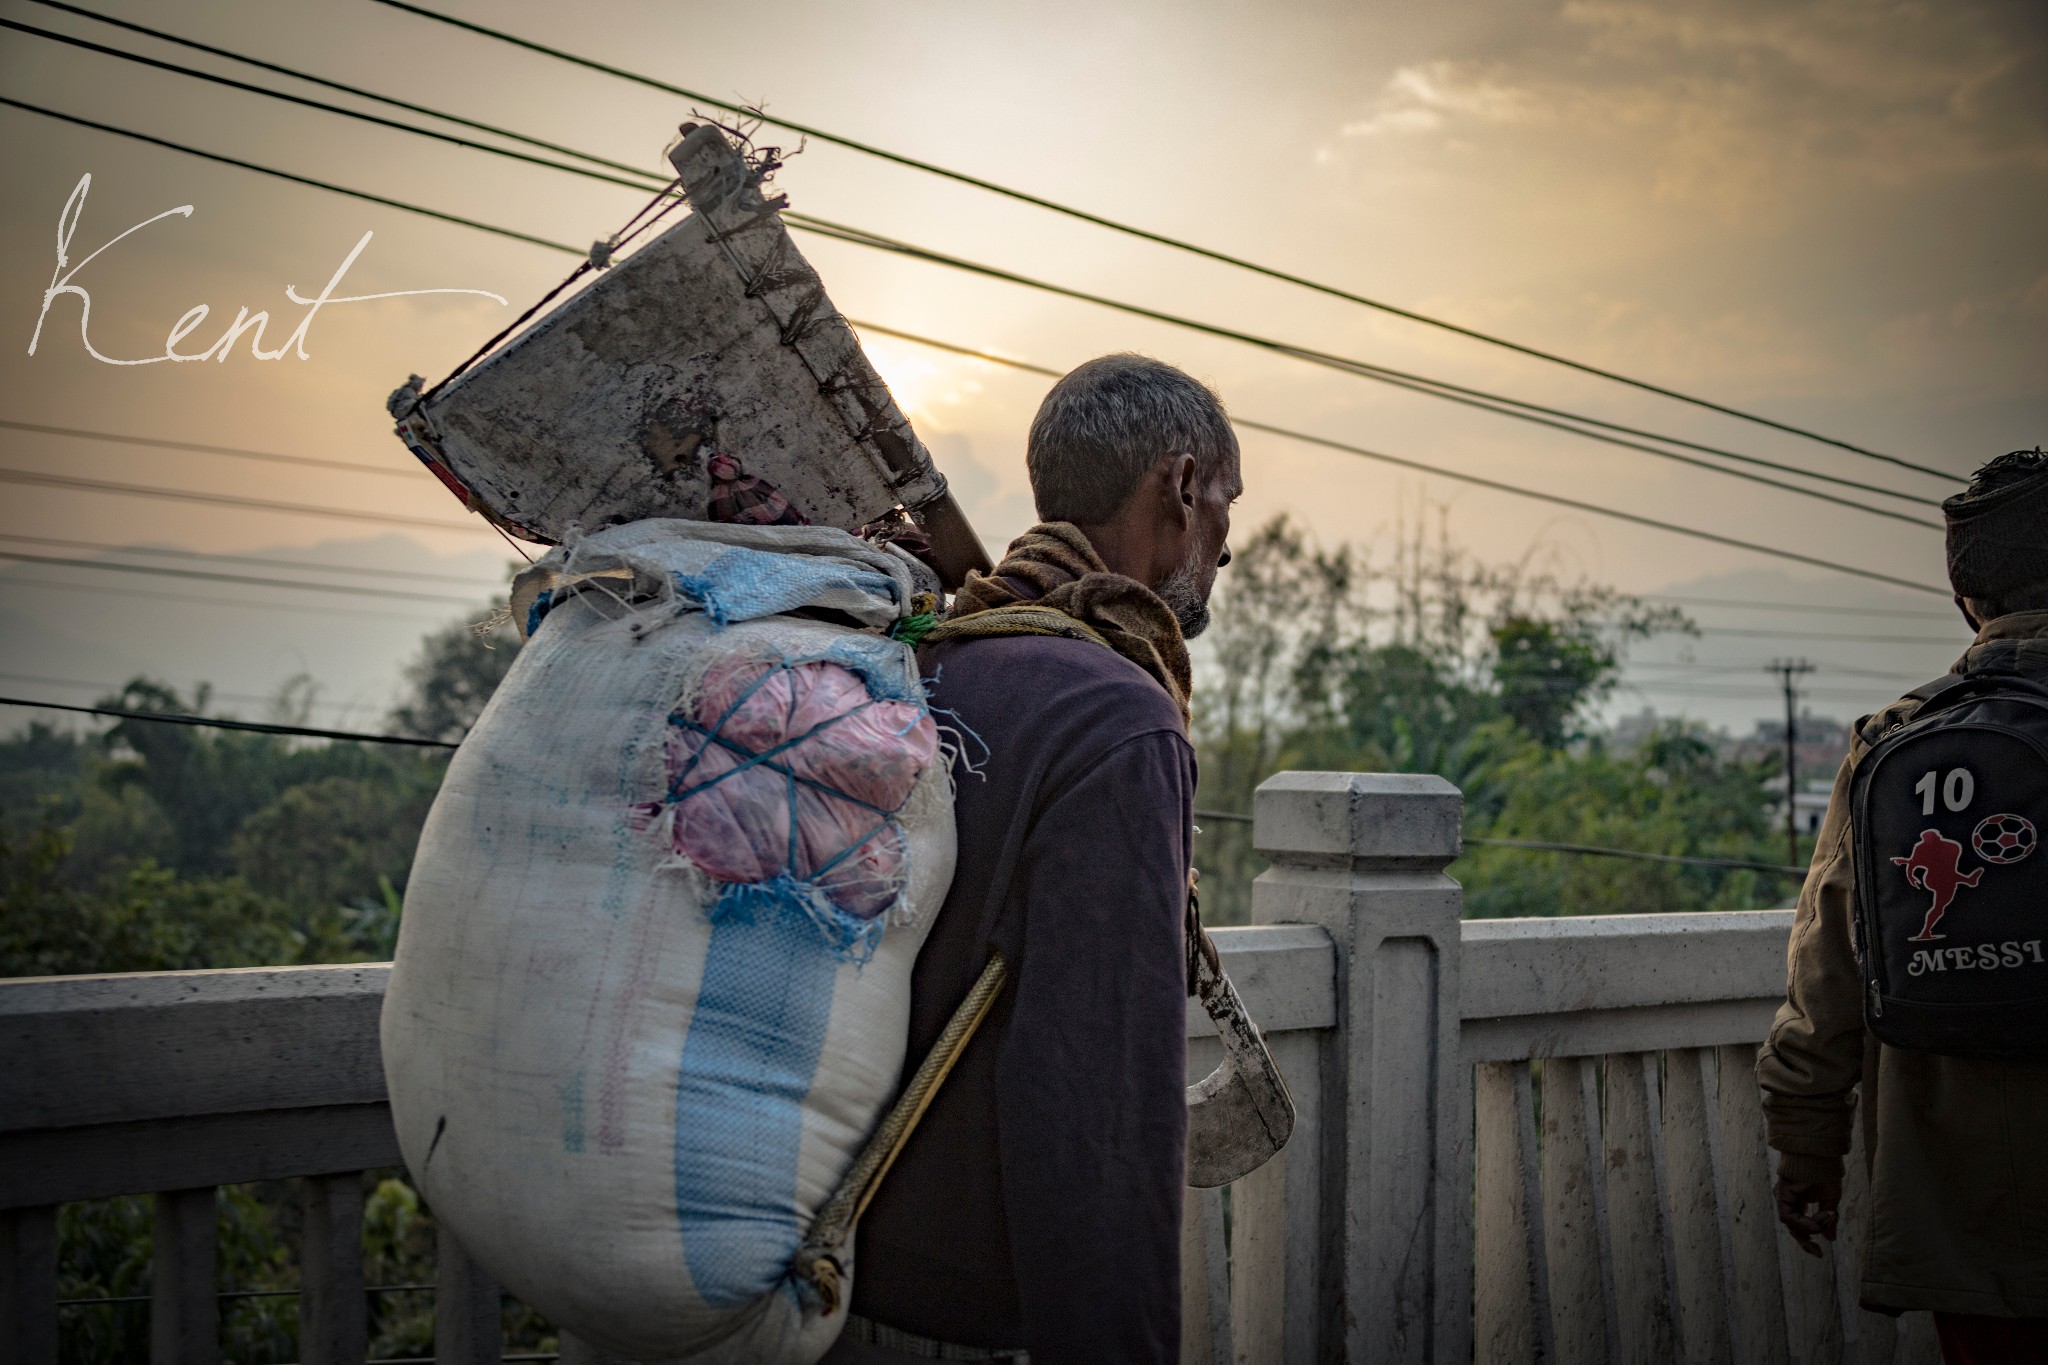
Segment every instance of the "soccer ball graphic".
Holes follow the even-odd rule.
[[[1977,855],[1987,863],[2008,864],[2023,860],[2034,851],[2038,841],[2037,829],[2031,821],[2018,814],[2005,813],[1988,816],[1974,829],[1972,843]]]

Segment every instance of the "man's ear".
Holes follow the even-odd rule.
[[[1181,509],[1181,513],[1185,521],[1192,522],[1196,500],[1199,490],[1198,468],[1193,455],[1188,453],[1180,453],[1169,457],[1167,472],[1167,482]]]

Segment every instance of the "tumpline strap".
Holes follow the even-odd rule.
[[[922,635],[920,643],[934,643],[952,640],[1026,636],[1046,636],[1082,640],[1115,649],[1097,630],[1073,616],[1059,610],[1029,602],[1020,602],[942,620]]]
[[[793,1261],[791,1271],[799,1283],[815,1295],[826,1317],[841,1308],[844,1292],[844,1252],[858,1220],[1007,982],[1008,966],[1001,953],[992,953],[985,968],[959,1005],[904,1090],[868,1140],[833,1196],[815,1219]]]

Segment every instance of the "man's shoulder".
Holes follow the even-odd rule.
[[[1017,636],[948,642],[933,647],[924,657],[936,705],[963,713],[992,711],[1065,730],[1110,724],[1121,737],[1130,737],[1154,731],[1182,732],[1179,710],[1159,683],[1135,664],[1110,649],[1090,641],[1043,636]]]

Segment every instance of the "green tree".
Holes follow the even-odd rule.
[[[70,848],[68,831],[49,824],[26,832],[0,830],[0,977],[265,965],[298,961],[304,941],[281,902],[256,894],[238,878],[186,878],[146,860],[82,889],[63,876]]]
[[[501,605],[480,625],[452,624],[428,636],[405,674],[411,695],[390,713],[389,724],[396,733],[457,742],[467,733],[515,660],[522,641],[510,624],[509,610]]]
[[[1438,773],[1465,793],[1468,830],[1478,835],[1504,816],[1522,786],[1542,775],[1548,800],[1598,804],[1610,774],[1591,766],[1587,716],[1612,691],[1631,642],[1691,626],[1682,615],[1595,585],[1564,581],[1532,561],[1486,565],[1452,542],[1444,520],[1403,529],[1382,564],[1357,547],[1322,551],[1283,516],[1247,537],[1220,583],[1210,636],[1204,641],[1197,707],[1201,808],[1246,813],[1258,782],[1283,767]],[[1216,923],[1241,922],[1249,911],[1249,882],[1261,867],[1243,823],[1199,819],[1205,914]],[[1483,866],[1474,876],[1515,878],[1518,864],[1504,858]],[[1558,795],[1577,778],[1588,786],[1572,798]],[[1686,836],[1719,837],[1719,829],[1688,828]]]

